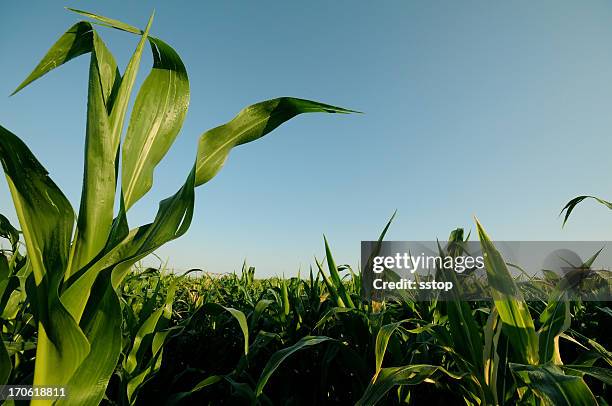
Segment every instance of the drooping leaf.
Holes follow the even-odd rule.
[[[238,323],[243,335],[244,345],[244,355],[248,354],[249,346],[249,331],[246,317],[242,311],[233,308],[220,305],[216,303],[205,303],[202,307],[200,311],[207,313],[215,314],[219,314],[222,312],[228,312]]]
[[[278,351],[273,354],[265,366],[256,385],[255,393],[256,397],[261,396],[264,388],[270,377],[283,361],[296,352],[308,347],[320,344],[320,343],[332,340],[331,338],[323,336],[306,336],[301,339],[291,346]]]
[[[612,209],[612,203],[594,196],[582,195],[584,196],[579,196],[569,201],[564,207],[561,211],[560,215],[565,212],[563,223],[563,227],[567,222],[569,217],[577,205],[586,199],[593,199],[605,206],[609,209]]]
[[[16,89],[11,95],[15,94],[31,83],[52,70],[73,59],[86,53],[91,52],[92,46],[93,31],[90,23],[86,22],[79,22],[68,29],[49,50],[40,62],[22,83]]]
[[[434,375],[438,372],[442,372],[452,378],[459,380],[460,376],[452,374],[441,367],[437,366],[421,364],[415,364],[406,366],[382,368],[376,379],[369,384],[360,400],[355,404],[359,406],[374,405],[382,399],[384,395],[396,386],[405,385],[417,385],[422,383],[426,380],[432,380]]]
[[[180,402],[194,393],[198,392],[223,380],[225,378],[220,375],[213,375],[204,379],[196,384],[193,388],[188,391],[180,392],[174,394],[170,397],[166,403],[168,405],[177,405],[182,403]]]
[[[386,352],[387,346],[390,339],[393,334],[406,320],[401,321],[383,325],[379,330],[376,337],[375,346],[375,374],[371,381],[376,381],[377,378],[382,368],[383,359]]]
[[[551,405],[560,406],[578,406],[582,405],[587,406],[597,405],[596,399],[582,378],[577,376],[565,375],[559,367],[549,364],[536,366],[530,365],[523,365],[511,363],[510,368],[515,377],[524,385],[528,387],[541,399]]]
[[[155,167],[161,160],[167,152],[177,136],[185,117],[189,102],[189,84],[186,69],[178,54],[168,45],[159,39],[149,38],[153,54],[154,64],[152,70],[141,87],[135,102],[123,149],[122,172],[123,195],[127,210],[150,189],[153,183],[153,172]]]
[[[232,148],[261,138],[288,120],[302,113],[320,112],[331,113],[350,113],[354,111],[312,101],[287,97],[283,97],[258,103],[244,109],[233,119],[229,122],[206,132],[200,138],[198,148],[196,168],[196,185],[201,185],[209,181],[217,174],[224,164]]]
[[[590,365],[587,366],[583,365],[567,365],[562,367],[563,371],[573,372],[577,372],[583,375],[588,375],[599,380],[607,385],[612,386],[612,370],[608,368],[597,367]]]

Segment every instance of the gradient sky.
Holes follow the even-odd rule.
[[[152,33],[174,46],[187,66],[191,85],[191,106],[181,134],[156,172],[154,189],[129,212],[131,227],[153,220],[159,200],[172,194],[183,182],[193,162],[198,135],[232,118],[244,105],[279,96],[303,97],[362,111],[365,115],[301,115],[261,140],[234,150],[219,176],[197,190],[195,218],[188,234],[157,252],[176,269],[199,267],[216,273],[238,269],[244,259],[257,268],[257,276],[294,275],[299,267],[307,271],[314,255],[323,256],[323,232],[328,237],[338,262],[357,264],[361,240],[375,239],[394,209],[399,213],[387,237],[391,240],[443,240],[454,227],[474,228],[472,216],[476,215],[496,240],[612,240],[612,213],[589,202],[580,207],[564,230],[557,214],[566,201],[580,193],[612,198],[612,2],[540,1],[491,2],[487,1],[322,1],[299,2],[255,1],[143,1],[67,2],[47,1],[9,2],[0,6],[0,47],[3,56],[0,86],[0,123],[21,137],[39,158],[74,205],[78,208],[83,160],[88,56],[79,57],[12,97],[8,97],[60,35],[79,18],[62,7],[73,6],[144,27],[152,9],[157,10]],[[123,68],[136,44],[134,36],[102,28],[101,34]],[[6,184],[0,181],[0,211],[15,219]],[[141,65],[141,82],[152,63],[148,54]]]

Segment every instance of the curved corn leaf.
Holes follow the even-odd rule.
[[[313,346],[328,341],[333,341],[333,339],[325,336],[305,336],[293,345],[278,351],[273,354],[264,368],[256,386],[255,393],[256,397],[262,396],[263,389],[271,376],[284,360],[296,352],[307,347]]]
[[[535,365],[538,361],[538,338],[535,332],[534,324],[525,301],[514,280],[510,274],[502,257],[493,244],[480,223],[476,220],[478,233],[483,253],[488,282],[490,286],[494,304],[504,325],[503,330],[509,337],[513,348],[524,363]]]
[[[225,376],[219,375],[212,375],[197,383],[193,388],[188,391],[180,392],[173,394],[166,402],[167,405],[176,405],[181,404],[182,400],[197,392],[215,384],[223,380]]]
[[[577,376],[565,375],[561,369],[554,365],[548,364],[536,366],[511,363],[509,365],[512,372],[519,382],[528,387],[541,399],[548,404],[559,406],[587,406],[597,405],[596,399],[582,378]]]
[[[389,341],[394,332],[400,327],[402,323],[406,322],[408,320],[403,320],[398,322],[388,324],[381,327],[378,332],[376,337],[375,346],[375,373],[372,379],[372,382],[375,382],[382,368],[382,364],[387,347]]]
[[[191,393],[195,392],[204,389],[204,388],[212,385],[222,380],[223,376],[213,375],[201,381],[192,388]]]
[[[152,70],[143,83],[137,96],[124,142],[122,164],[122,185],[126,211],[151,188],[153,181],[153,170],[165,155],[177,136],[185,118],[189,102],[189,84],[186,69],[178,54],[168,45],[159,39],[149,38],[153,53],[154,63]]]
[[[226,307],[213,302],[209,303],[205,303],[200,309],[206,313],[211,313],[217,315],[225,311],[229,313],[238,323],[243,335],[244,343],[244,355],[248,354],[249,344],[249,331],[246,317],[242,311],[230,307]]]
[[[36,311],[39,321],[39,328],[34,385],[48,385],[65,383],[74,372],[89,351],[89,343],[78,325],[59,299],[58,290],[67,262],[70,240],[74,223],[74,214],[67,199],[49,177],[47,172],[21,140],[0,125],[0,157],[23,234],[28,254],[28,258],[32,265],[37,297],[31,300],[38,305]]]
[[[355,405],[359,406],[374,405],[383,398],[388,391],[399,385],[416,385],[428,380],[432,381],[435,373],[439,371],[455,379],[459,379],[460,376],[452,374],[441,367],[437,366],[422,364],[417,364],[398,367],[381,368],[379,375],[373,379],[366,389],[362,397]]]
[[[606,368],[598,367],[590,365],[587,366],[583,365],[567,365],[562,367],[563,370],[571,373],[576,372],[582,375],[588,375],[599,380],[607,385],[612,386],[612,370]]]
[[[559,336],[570,327],[571,319],[570,308],[567,295],[563,288],[564,280],[559,282],[557,289],[556,287],[551,294],[547,306],[540,315],[539,319],[541,327],[538,332],[539,352],[540,363],[552,362],[558,365],[562,364],[559,349]]]
[[[347,313],[359,314],[355,309],[343,307],[333,307],[327,311],[319,320],[313,329],[316,330],[322,328],[326,323],[332,319],[338,319],[340,314]]]
[[[273,301],[269,299],[262,299],[257,302],[257,303],[254,308],[253,312],[250,317],[251,317],[250,324],[249,326],[250,330],[254,330],[261,316],[265,310],[269,305],[273,303]]]
[[[612,203],[594,196],[582,195],[584,196],[579,196],[571,200],[565,205],[561,211],[560,216],[565,210],[565,214],[563,222],[563,226],[566,224],[572,212],[578,204],[587,199],[593,199],[605,206],[609,209],[612,209]]]
[[[68,29],[49,50],[40,62],[28,76],[16,89],[12,94],[12,96],[34,81],[50,71],[75,58],[86,53],[91,52],[92,47],[93,31],[90,23],[86,22],[79,22]]]
[[[224,164],[232,148],[261,138],[286,121],[302,113],[320,112],[333,113],[350,113],[354,111],[312,101],[287,97],[281,97],[252,105],[244,109],[233,119],[228,123],[212,129],[203,134],[199,141],[196,165],[196,185],[201,185],[209,181],[217,174]]]

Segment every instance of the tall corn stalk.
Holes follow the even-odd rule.
[[[307,100],[285,97],[266,101],[247,107],[229,122],[206,132],[200,137],[194,163],[184,183],[175,194],[161,201],[153,222],[129,229],[126,212],[152,187],[154,169],[168,151],[183,124],[189,101],[189,82],[184,64],[174,49],[162,40],[150,35],[152,15],[144,31],[116,20],[77,10],[71,10],[92,20],[78,22],[63,34],[14,93],[59,66],[83,54],[90,54],[84,174],[80,206],[77,217],[68,200],[30,150],[17,136],[0,125],[0,156],[33,270],[33,276],[28,282],[28,293],[38,321],[38,337],[34,378],[34,385],[64,385],[69,387],[69,402],[73,404],[98,404],[118,362],[121,350],[121,310],[116,290],[134,263],[148,255],[165,243],[183,235],[190,226],[193,214],[195,188],[211,180],[223,166],[232,148],[258,139],[298,114],[312,112],[349,113],[349,110]],[[115,60],[96,30],[95,26],[106,26],[137,35],[139,42],[123,74],[119,70]],[[142,56],[148,42],[153,56],[153,67],[137,93],[121,149],[122,137],[129,103]],[[119,208],[113,206],[119,188]],[[51,401],[39,401],[34,403],[45,404]]]

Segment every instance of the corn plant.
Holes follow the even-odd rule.
[[[266,101],[247,107],[228,123],[207,131],[200,137],[193,166],[185,181],[175,194],[161,201],[153,222],[133,228],[128,227],[127,211],[152,188],[155,168],[168,151],[180,131],[189,103],[189,83],[186,68],[176,51],[164,41],[151,35],[152,16],[143,30],[116,20],[77,10],[72,10],[92,21],[80,21],[69,28],[49,50],[32,72],[16,89],[15,93],[59,66],[83,54],[90,54],[84,170],[81,198],[77,216],[67,199],[23,141],[4,127],[0,127],[0,157],[24,239],[32,272],[27,284],[28,294],[37,323],[37,342],[33,384],[38,385],[67,385],[70,389],[70,404],[99,404],[110,377],[118,363],[122,348],[120,303],[117,296],[117,289],[130,271],[132,265],[166,243],[183,235],[189,227],[193,216],[195,188],[211,180],[223,166],[232,148],[260,138],[296,115],[309,112],[348,113],[345,109],[307,100],[285,97]],[[120,71],[112,54],[98,33],[98,26],[114,28],[136,36],[138,44],[124,71]],[[153,56],[153,66],[137,94],[126,132],[123,136],[128,107],[143,53],[148,42]],[[132,379],[139,379],[130,354],[124,365]],[[4,360],[1,377],[7,375]],[[120,207],[114,206],[117,193]]]

